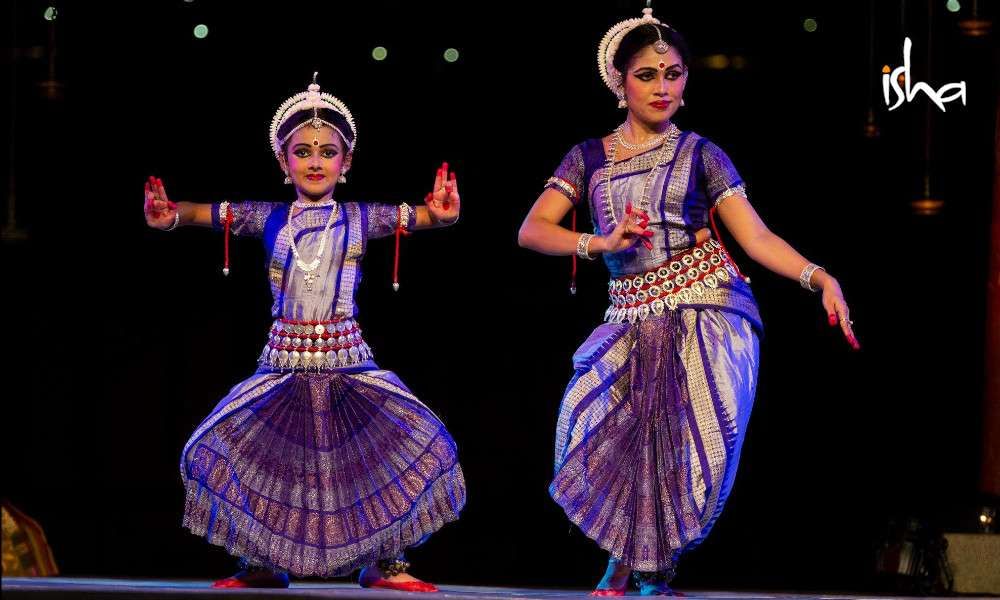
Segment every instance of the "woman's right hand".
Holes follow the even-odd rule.
[[[151,176],[145,185],[145,195],[144,212],[147,225],[156,229],[164,230],[173,228],[177,217],[178,205],[172,202],[168,198],[161,179]]]
[[[649,251],[653,248],[649,238],[653,236],[653,232],[646,229],[650,219],[649,215],[643,211],[634,211],[630,202],[625,209],[625,218],[621,220],[612,232],[605,236],[597,236],[591,242],[591,248],[602,253],[615,253],[629,249],[641,242]]]

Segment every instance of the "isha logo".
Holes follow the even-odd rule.
[[[922,91],[927,95],[942,112],[946,112],[945,103],[961,98],[962,106],[966,106],[966,85],[964,81],[944,85],[936,91],[929,85],[923,82],[913,82],[910,71],[910,56],[912,44],[910,38],[906,36],[903,47],[903,65],[891,71],[888,65],[884,66],[882,70],[882,85],[885,102],[891,112],[899,107],[904,101],[911,102],[918,93]],[[890,106],[890,85],[896,96],[896,103]],[[905,91],[900,85],[900,79],[905,84]],[[950,96],[946,96],[947,92],[952,92]]]

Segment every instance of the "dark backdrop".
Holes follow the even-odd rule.
[[[359,148],[342,199],[419,203],[442,159],[450,161],[460,178],[464,201],[461,225],[404,240],[400,293],[390,291],[392,240],[371,243],[360,299],[362,324],[382,366],[394,371],[443,418],[458,442],[470,492],[463,516],[412,553],[416,574],[443,582],[590,586],[603,568],[603,553],[571,526],[547,495],[558,402],[571,373],[570,355],[603,315],[606,272],[601,264],[582,264],[578,297],[568,295],[569,259],[545,257],[516,247],[516,228],[566,150],[586,138],[604,135],[624,118],[595,71],[595,46],[610,24],[638,14],[642,3],[279,2],[252,8],[243,2],[58,3],[54,34],[42,15],[47,3],[20,0],[5,7],[12,48],[4,128],[13,148],[4,173],[15,176],[17,222],[29,239],[4,245],[3,494],[43,524],[63,574],[214,578],[230,572],[232,559],[181,529],[182,491],[177,463],[186,437],[232,385],[252,372],[270,320],[263,251],[255,239],[234,242],[232,276],[221,277],[222,236],[206,230],[154,231],[144,226],[140,210],[144,177],[160,175],[174,200],[292,199],[266,143],[274,108],[319,71],[321,85],[347,102],[359,123]],[[919,515],[946,527],[960,527],[977,494],[988,220],[992,173],[996,65],[990,38],[964,38],[944,1],[931,2],[934,56],[927,75],[927,6],[925,2],[799,2],[794,10],[775,3],[657,3],[657,13],[685,34],[696,56],[743,56],[744,66],[715,71],[696,61],[677,123],[711,138],[728,152],[748,183],[750,198],[770,227],[841,280],[864,350],[855,354],[826,323],[817,297],[734,254],[753,282],[766,327],[757,399],[734,492],[711,537],[680,564],[679,587],[862,589],[870,586],[873,550],[892,515]],[[923,188],[926,96],[889,113],[880,95],[880,66],[901,64],[903,34],[914,38],[914,77],[934,85],[967,80],[969,102],[932,110],[931,192],[946,203],[938,216],[914,216],[909,205]],[[56,99],[43,93],[53,38]],[[873,109],[881,137],[863,136],[868,108]],[[446,47],[460,49],[457,64],[441,60]],[[375,45],[388,47],[388,60],[372,61]],[[198,22],[211,28],[206,40],[191,35]],[[817,19],[817,32],[802,29],[806,17]]]

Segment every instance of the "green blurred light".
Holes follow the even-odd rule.
[[[386,59],[388,53],[386,47],[378,46],[373,49],[372,53],[372,57],[377,61],[382,61]]]
[[[818,28],[818,24],[816,20],[812,18],[806,18],[803,23],[803,27],[806,31],[811,33],[816,31]]]
[[[956,0],[948,0],[946,7],[948,11],[953,12],[959,12],[961,8],[960,3]]]
[[[44,12],[44,19],[48,21],[55,21],[58,15],[58,11],[55,7],[49,6]]]
[[[200,24],[195,27],[193,31],[194,35],[197,39],[202,39],[206,38],[209,32],[209,28],[204,24]]]
[[[452,63],[456,62],[459,58],[459,51],[453,48],[448,48],[444,53],[444,58],[447,62]]]

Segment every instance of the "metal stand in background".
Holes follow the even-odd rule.
[[[27,232],[19,228],[17,222],[15,173],[16,169],[15,156],[15,138],[17,94],[16,82],[17,64],[20,52],[16,41],[16,2],[12,1],[10,5],[11,48],[10,65],[10,104],[9,161],[7,208],[6,220],[3,227],[0,231],[0,238],[6,243],[23,241],[27,239]]]

